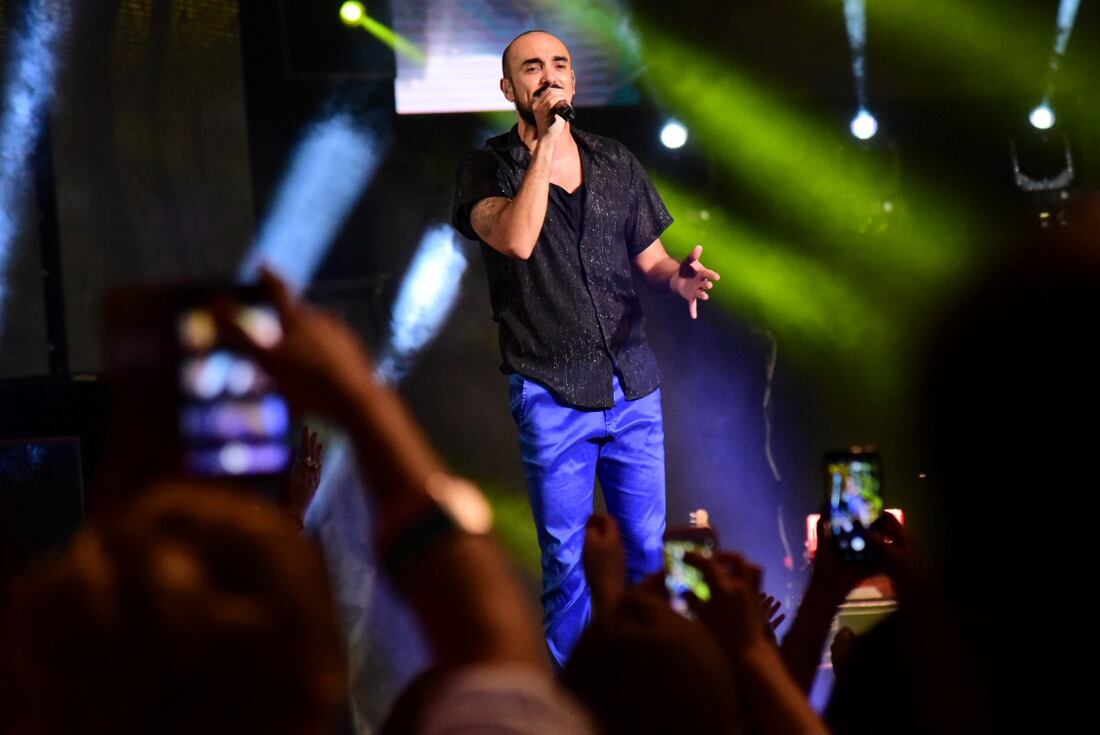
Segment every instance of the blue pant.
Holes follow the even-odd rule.
[[[591,596],[581,563],[586,524],[593,511],[595,481],[598,476],[609,512],[618,523],[625,548],[629,581],[634,582],[662,567],[662,538],[666,526],[664,436],[659,390],[635,401],[626,400],[617,375],[614,380],[614,407],[607,410],[581,410],[561,402],[545,386],[514,373],[510,377],[511,412],[518,425],[521,451],[542,557],[544,626],[549,650],[559,664],[564,663],[591,616]]]

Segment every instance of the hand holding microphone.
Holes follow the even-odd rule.
[[[571,123],[575,121],[575,110],[567,101],[561,100],[551,109],[551,113],[549,119],[549,123],[553,125],[555,116],[561,117],[565,121]],[[546,82],[532,95],[537,99],[549,89],[561,89],[560,87],[550,82]]]
[[[570,123],[574,122],[576,117],[574,108],[567,102],[562,101],[552,109],[552,113],[557,116]]]

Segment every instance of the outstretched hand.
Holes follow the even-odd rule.
[[[692,252],[681,262],[678,272],[671,280],[672,290],[688,301],[690,317],[695,320],[698,315],[698,300],[709,300],[709,292],[720,278],[718,273],[703,266],[700,260],[703,250],[702,245],[696,245]]]

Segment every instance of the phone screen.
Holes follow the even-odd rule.
[[[199,303],[181,310],[176,319],[177,342],[180,353],[178,378],[180,391],[178,422],[184,449],[184,469],[195,476],[206,477],[274,474],[285,470],[291,458],[290,440],[291,422],[288,406],[271,377],[250,357],[229,347],[220,333],[211,306]],[[273,345],[281,339],[282,331],[277,311],[267,302],[239,304],[235,317],[237,324],[260,344]]]
[[[851,560],[867,560],[870,555],[863,529],[867,528],[880,516],[884,507],[882,462],[878,452],[868,449],[853,449],[827,453],[825,460],[825,477],[831,527],[834,540],[843,558]]]
[[[688,552],[694,552],[705,557],[711,556],[716,546],[714,538],[700,535],[696,538],[688,538],[666,537],[664,544],[664,556],[666,573],[665,580],[673,609],[681,614],[688,615],[690,611],[684,595],[688,590],[701,600],[707,602],[710,598],[710,591],[700,570],[684,561],[684,555]]]

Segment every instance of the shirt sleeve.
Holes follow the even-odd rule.
[[[633,155],[630,155],[632,199],[631,218],[627,225],[627,245],[629,254],[632,259],[651,245],[672,224],[673,219],[642,166]]]
[[[491,153],[485,150],[476,150],[469,153],[460,163],[457,169],[453,216],[453,224],[456,230],[471,240],[480,240],[470,223],[470,214],[477,203],[483,199],[496,196],[509,197],[502,185],[498,164]]]

